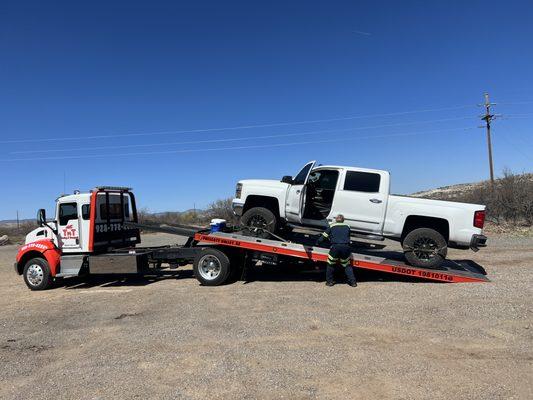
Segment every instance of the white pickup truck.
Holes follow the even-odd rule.
[[[341,166],[316,166],[316,162],[312,161],[305,165],[295,177],[285,176],[280,180],[243,180],[238,182],[235,197],[232,203],[235,214],[240,217],[241,224],[260,233],[276,232],[292,225],[323,229],[339,214],[343,214],[355,237],[382,240],[388,238],[401,242],[407,261],[414,266],[430,268],[438,266],[446,256],[448,247],[475,250],[486,245],[487,238],[483,234],[485,206],[472,204],[424,199],[389,194],[390,186],[390,175],[387,171]]]

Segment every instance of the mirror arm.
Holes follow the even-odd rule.
[[[53,233],[57,235],[58,234],[58,230],[57,227],[55,228],[50,225],[49,225],[47,221],[44,221],[44,226],[48,227]]]

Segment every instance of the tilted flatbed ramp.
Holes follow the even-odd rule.
[[[394,259],[358,253],[353,252],[351,266],[363,269],[408,276],[425,280],[453,283],[466,282],[486,282],[490,281],[483,272],[481,267],[470,261],[458,261],[446,260],[440,268],[428,269],[413,267]],[[303,259],[322,262],[326,262],[328,254],[328,249],[295,243],[244,236],[239,234],[218,232],[212,233],[205,233],[199,232],[194,235],[194,240],[201,243],[209,243],[221,246],[225,246]]]

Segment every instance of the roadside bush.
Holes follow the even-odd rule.
[[[143,223],[166,224],[202,226],[209,224],[210,220],[214,218],[221,218],[226,219],[228,223],[233,224],[237,222],[231,207],[231,198],[221,199],[215,201],[208,206],[206,210],[190,210],[183,212],[150,213],[148,209],[145,208],[138,210],[139,223]]]
[[[533,226],[533,174],[514,174],[508,169],[503,170],[503,176],[495,181],[493,187],[489,180],[477,185],[472,190],[454,193],[453,198],[438,196],[433,196],[430,198],[452,201],[466,202],[479,204],[483,204],[487,206],[487,220],[499,225],[502,224],[512,224],[515,226]]]
[[[215,218],[220,218],[225,219],[228,223],[232,224],[236,224],[238,222],[236,217],[233,212],[232,205],[232,198],[227,198],[225,199],[221,199],[217,200],[209,205],[206,211],[206,216],[208,220]]]
[[[37,226],[36,222],[29,221],[25,221],[21,223],[19,227],[12,225],[0,225],[0,237],[7,234],[10,243],[21,243],[24,241],[26,234],[36,228]]]

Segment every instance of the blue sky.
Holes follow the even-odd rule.
[[[51,212],[57,194],[76,189],[87,190],[97,185],[126,185],[135,188],[139,204],[155,211],[200,208],[218,198],[233,196],[236,181],[245,178],[276,178],[295,174],[306,161],[316,159],[325,164],[351,165],[390,170],[393,178],[392,190],[403,194],[449,184],[481,180],[488,177],[486,139],[477,116],[483,111],[477,106],[486,90],[498,105],[493,108],[506,117],[494,123],[494,157],[497,174],[506,166],[516,172],[533,171],[533,140],[529,126],[533,118],[533,54],[531,50],[533,7],[531,2],[458,1],[288,2],[46,2],[2,1],[0,8],[0,177],[3,189],[0,201],[0,219],[14,218],[17,208],[23,217],[33,217],[37,208],[45,207]]]

